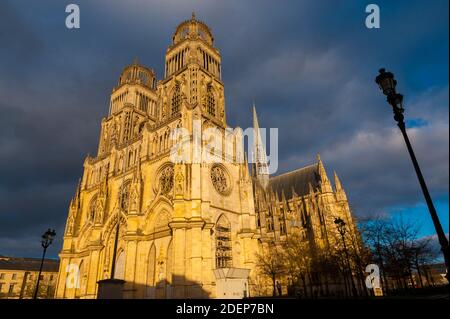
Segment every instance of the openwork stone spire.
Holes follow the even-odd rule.
[[[253,102],[253,121],[254,135],[253,156],[253,160],[255,164],[256,172],[256,176],[259,181],[264,188],[266,188],[269,182],[269,177],[268,162],[267,157],[262,139],[259,125],[256,110],[255,104]]]
[[[336,197],[338,201],[347,201],[347,197],[345,192],[343,188],[336,172],[334,170],[334,180],[336,191]]]
[[[319,154],[317,154],[318,168],[319,173],[321,182],[321,190],[323,193],[332,192],[332,189],[331,184],[327,176],[326,171],[324,167],[323,163]]]

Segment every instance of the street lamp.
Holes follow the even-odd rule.
[[[34,295],[34,299],[38,298],[37,297],[39,286],[40,278],[43,266],[43,264],[47,248],[50,246],[55,236],[56,235],[55,230],[51,230],[49,229],[42,235],[41,244],[43,248],[43,253],[40,266],[37,282],[35,289]]]
[[[379,70],[379,74],[376,78],[375,81],[383,92],[387,97],[387,101],[392,107],[394,115],[394,118],[397,122],[397,124],[401,131],[418,178],[423,193],[433,222],[444,257],[447,272],[446,275],[448,281],[449,277],[449,244],[444,232],[427,187],[407,134],[404,121],[403,95],[396,93],[396,86],[397,82],[394,78],[394,74],[390,72],[386,72],[384,68]]]
[[[352,272],[349,260],[349,257],[345,240],[346,226],[346,222],[345,224],[344,220],[339,217],[335,218],[334,222],[336,225],[338,231],[342,238],[343,246],[347,265],[349,273],[350,273],[350,280],[352,287],[352,293],[355,298],[357,295],[357,291],[354,283],[353,278]]]

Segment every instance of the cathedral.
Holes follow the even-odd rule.
[[[134,62],[123,70],[111,94],[108,115],[102,119],[97,155],[85,157],[83,174],[69,205],[55,298],[97,298],[99,281],[111,278],[124,280],[123,298],[223,298],[265,295],[260,286],[256,255],[266,245],[283,242],[291,234],[296,233],[320,246],[333,245],[331,233],[335,232],[334,218],[340,217],[349,225],[353,225],[346,194],[336,174],[333,187],[319,155],[313,164],[278,176],[269,175],[264,147],[261,142],[256,111],[253,107],[254,153],[250,160],[242,152],[242,138],[236,129],[228,136],[220,51],[214,46],[214,38],[210,28],[193,14],[192,18],[181,23],[176,29],[165,55],[165,75],[158,81],[153,70]],[[188,151],[190,159],[174,160],[177,154]],[[212,128],[221,138],[203,134]],[[219,146],[206,148],[212,140]],[[184,129],[182,136],[172,133]],[[209,160],[204,160],[205,152]]]

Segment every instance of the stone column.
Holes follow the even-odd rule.
[[[203,297],[202,294],[202,232],[202,228],[204,223],[200,219],[200,221],[190,223],[192,227],[190,231],[191,235],[191,240],[190,273],[189,280],[192,281],[190,298],[199,298]]]
[[[100,251],[100,247],[95,249],[91,251],[90,259],[87,282],[86,293],[86,298],[95,298],[98,278],[99,259]]]
[[[173,271],[172,275],[173,287],[173,298],[185,298],[185,249],[186,231],[183,225],[185,223],[180,223],[172,222],[171,226],[173,230]]]
[[[214,278],[213,272],[213,268],[215,268],[215,259],[212,253],[212,244],[213,238],[211,234],[211,230],[214,225],[213,223],[206,223],[202,231],[202,263],[201,276],[203,293],[205,298],[215,298],[215,291],[213,285]]]
[[[55,298],[59,299],[60,298],[64,298],[65,296],[66,284],[66,280],[67,276],[66,269],[69,264],[70,258],[66,257],[61,257],[61,259],[59,269],[57,285],[56,289]]]
[[[126,254],[125,271],[124,276],[125,284],[124,299],[133,298],[134,294],[134,282],[135,276],[136,260],[137,242],[135,239],[126,240]]]

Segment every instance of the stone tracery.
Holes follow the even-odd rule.
[[[169,195],[173,188],[174,184],[174,171],[173,166],[170,166],[170,165],[163,169],[159,178],[160,188],[161,193],[165,195]]]
[[[223,167],[219,165],[214,165],[211,169],[211,180],[216,190],[221,194],[226,195],[229,191],[230,186],[229,181],[227,174],[227,173]]]

